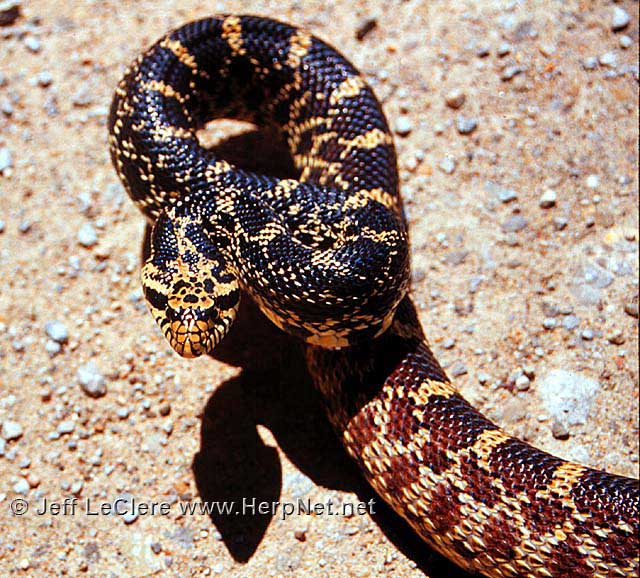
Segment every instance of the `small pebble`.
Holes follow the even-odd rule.
[[[618,6],[614,6],[611,19],[611,29],[614,31],[618,31],[623,29],[627,27],[630,22],[630,17],[626,10]]]
[[[639,310],[638,303],[636,302],[634,303],[628,303],[624,305],[624,310],[628,315],[632,317],[637,318],[639,317]]]
[[[617,345],[621,345],[625,343],[626,339],[623,333],[619,330],[614,330],[611,334],[607,336],[608,341],[612,344]]]
[[[443,340],[443,348],[448,350],[453,348],[455,345],[455,340],[451,338],[450,338]]]
[[[466,94],[462,90],[458,89],[453,89],[445,95],[445,101],[448,106],[453,109],[457,109],[461,107],[464,103],[466,99]]]
[[[602,55],[598,59],[601,65],[611,68],[615,68],[617,65],[617,54],[613,50]]]
[[[0,26],[8,26],[13,24],[17,20],[20,15],[21,4],[19,0],[5,0],[0,2]]]
[[[517,200],[518,196],[518,192],[514,190],[508,189],[499,189],[497,192],[498,199],[503,203],[506,204],[512,201]]]
[[[104,377],[94,364],[90,362],[79,367],[77,371],[77,378],[83,391],[88,395],[95,398],[101,397],[106,394],[106,386]]]
[[[531,383],[529,378],[525,375],[519,375],[515,381],[515,386],[518,391],[525,391],[529,389]]]
[[[543,327],[548,330],[554,329],[557,325],[557,322],[555,318],[548,317],[543,320]]]
[[[574,315],[568,315],[562,319],[562,325],[565,329],[570,330],[572,330],[578,327],[580,322],[579,321],[578,317]]]
[[[499,57],[501,57],[505,56],[511,52],[512,48],[510,44],[506,42],[502,42],[498,47],[496,52]]]
[[[515,214],[510,216],[507,220],[502,223],[501,228],[505,233],[512,232],[518,232],[525,229],[528,225],[527,220],[523,216],[519,214]]]
[[[564,440],[569,439],[570,435],[569,431],[566,424],[565,424],[560,420],[554,419],[552,423],[552,434],[555,439]]]
[[[552,208],[556,205],[557,196],[556,192],[552,189],[547,189],[541,196],[539,200],[539,206],[544,209]]]
[[[594,338],[594,334],[593,330],[589,329],[584,329],[581,334],[581,338],[585,341],[592,341]]]
[[[438,168],[446,174],[451,174],[455,171],[456,167],[456,161],[452,156],[448,155],[439,163]]]
[[[619,44],[621,48],[626,49],[630,48],[632,45],[632,40],[629,36],[625,35],[622,35],[619,39]]]
[[[24,478],[20,478],[13,486],[13,491],[17,494],[25,495],[29,492],[30,488],[28,481]]]
[[[453,377],[458,377],[467,374],[468,371],[466,365],[462,362],[455,362],[451,367],[449,371]]]
[[[555,230],[557,231],[561,231],[565,229],[567,227],[568,223],[567,219],[563,217],[555,217],[553,220],[553,225]]]
[[[61,352],[62,348],[60,344],[60,343],[57,342],[52,340],[47,340],[45,347],[46,352],[52,357],[57,355]]]
[[[0,219],[0,233],[3,233],[5,229],[5,223],[4,221]]]
[[[27,49],[34,53],[40,52],[42,45],[40,39],[36,37],[28,35],[24,38],[23,42]]]
[[[23,435],[23,427],[17,422],[9,420],[3,422],[1,435],[4,440],[8,441],[18,439]]]
[[[592,188],[590,189],[595,189],[599,187],[600,181],[598,175],[594,174],[592,174],[587,177],[586,182],[587,187]]]
[[[37,75],[36,80],[39,87],[45,88],[51,85],[53,81],[53,75],[48,71],[42,71]]]
[[[10,149],[6,147],[2,147],[0,150],[0,173],[12,167],[12,153]]]
[[[395,132],[400,136],[406,136],[411,133],[413,129],[413,125],[411,119],[405,115],[401,115],[396,119],[395,128]]]
[[[460,134],[470,134],[475,131],[478,125],[478,121],[476,119],[459,116],[456,120],[456,128]]]
[[[582,63],[583,68],[586,70],[592,70],[598,67],[598,59],[594,57],[589,57],[584,59]]]
[[[62,322],[58,321],[50,321],[45,324],[45,331],[50,338],[54,341],[61,344],[68,342],[68,331],[66,327]]]
[[[517,75],[522,73],[527,69],[522,66],[515,65],[513,66],[509,66],[505,68],[501,74],[501,80],[506,81],[513,79]]]
[[[85,223],[78,232],[77,237],[78,242],[83,246],[88,248],[94,246],[98,240],[96,231],[93,226],[89,223]]]
[[[378,22],[376,17],[366,17],[360,21],[356,29],[355,34],[357,40],[361,41],[371,32],[376,28],[377,28]]]
[[[561,422],[567,426],[585,424],[589,415],[591,407],[595,401],[600,385],[597,381],[581,374],[558,369],[554,369],[539,379],[537,388],[544,411],[549,414],[552,420]]]
[[[301,542],[305,542],[306,540],[306,531],[302,530],[298,530],[294,532],[294,535],[295,539]]]
[[[71,420],[64,420],[59,423],[56,429],[58,433],[62,435],[69,434],[73,432],[75,428],[75,423]]]
[[[152,542],[150,545],[150,547],[154,554],[158,554],[162,551],[162,547],[160,543],[158,542]]]
[[[484,385],[489,382],[490,378],[490,376],[484,372],[480,372],[477,376],[478,382],[482,385]]]

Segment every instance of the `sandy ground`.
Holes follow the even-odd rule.
[[[303,369],[298,349],[246,306],[230,340],[213,358],[187,361],[173,354],[146,310],[137,280],[145,224],[121,188],[107,154],[105,122],[112,91],[126,64],[167,29],[213,12],[251,12],[302,24],[340,48],[368,76],[398,134],[397,141],[406,207],[411,226],[415,300],[436,352],[469,399],[508,430],[549,451],[624,475],[638,476],[638,2],[372,1],[325,6],[323,2],[180,2],[141,2],[26,0],[15,24],[0,27],[0,425],[0,575],[177,576],[464,576],[422,546],[367,489],[333,438]],[[308,500],[312,504],[355,504],[375,500],[374,513],[342,516],[270,513],[235,515],[180,512],[180,504],[244,499],[260,502]],[[253,147],[250,158],[272,157],[268,139],[227,124],[211,129],[207,137],[231,154]],[[135,518],[98,511],[120,497],[165,509]],[[577,384],[577,402],[560,410],[552,393],[560,368]],[[623,30],[611,30],[614,7],[625,9],[632,21]],[[361,41],[355,35],[371,17],[378,23]],[[11,514],[16,499],[25,500],[30,510]]]

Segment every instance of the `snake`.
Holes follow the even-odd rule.
[[[466,570],[490,577],[638,577],[639,482],[554,457],[504,432],[462,397],[432,353],[411,299],[408,228],[402,204],[393,136],[381,106],[366,80],[340,52],[302,28],[260,16],[219,15],[190,22],[164,35],[129,65],[115,91],[108,120],[110,157],[124,187],[151,227],[148,256],[141,267],[143,292],[150,311],[173,349],[184,358],[210,353],[233,326],[242,293],[248,295],[277,327],[301,339],[311,379],[321,395],[329,421],[372,488],[410,525],[426,544]],[[277,129],[286,141],[298,177],[277,178],[236,167],[199,143],[197,131],[215,118],[233,118]]]

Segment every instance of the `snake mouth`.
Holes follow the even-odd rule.
[[[215,327],[203,320],[195,319],[189,321],[177,320],[169,324],[166,336],[174,350],[183,357],[188,358],[193,358],[198,357],[210,351],[214,348],[218,341],[215,337],[217,333]]]
[[[174,310],[169,318],[165,318],[161,324],[165,336],[174,350],[181,356],[187,358],[195,358],[212,352],[215,347],[220,343],[227,333],[235,317],[235,311],[231,311],[231,314],[223,315],[214,307],[205,309],[198,308]]]

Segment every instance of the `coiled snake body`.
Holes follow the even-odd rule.
[[[150,255],[142,269],[143,288],[150,309],[174,349],[185,357],[209,352],[224,336],[234,320],[242,288],[256,301],[265,314],[281,328],[305,340],[308,368],[326,403],[330,420],[373,488],[433,547],[465,569],[497,577],[637,577],[639,482],[557,459],[508,435],[472,408],[457,392],[432,355],[407,292],[409,276],[407,232],[399,196],[395,151],[385,117],[372,91],[353,66],[334,49],[301,29],[261,17],[220,16],[192,22],[162,38],[133,63],[116,89],[109,121],[109,141],[113,163],[131,198],[153,224]],[[200,146],[194,132],[210,119],[223,116],[278,126],[283,132],[301,178],[284,180],[251,173],[231,165]]]

